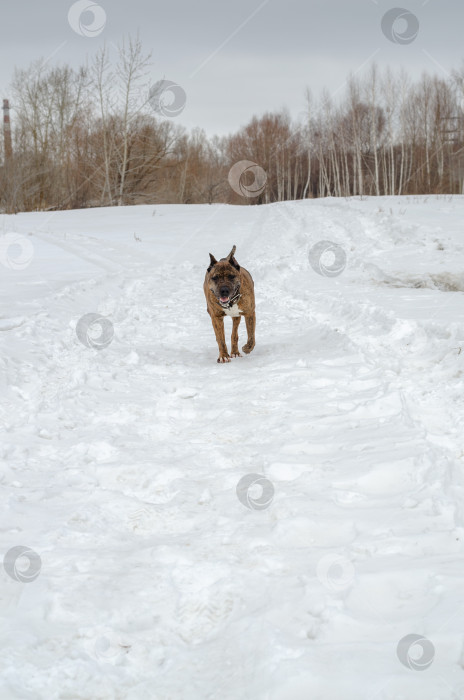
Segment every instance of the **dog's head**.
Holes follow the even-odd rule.
[[[227,257],[217,261],[214,256],[210,253],[210,264],[207,270],[208,286],[221,305],[227,305],[240,291],[240,266],[234,257],[236,248],[235,244]]]

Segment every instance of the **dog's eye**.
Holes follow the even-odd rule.
[[[216,281],[220,278],[217,276],[213,276],[212,279],[214,281]]]
[[[231,281],[233,281],[235,278],[235,276],[233,275],[228,275],[228,279]]]

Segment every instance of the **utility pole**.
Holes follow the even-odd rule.
[[[9,111],[9,99],[3,99],[3,128],[4,144],[5,162],[11,161],[12,156],[12,146],[11,131]]]
[[[443,140],[443,144],[448,146],[449,169],[450,175],[450,184],[457,183],[457,187],[464,195],[464,149],[462,137],[463,121],[461,114],[456,116],[446,117],[441,118],[442,124],[441,133]]]

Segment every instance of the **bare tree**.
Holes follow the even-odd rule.
[[[317,100],[306,92],[307,109],[304,123],[294,123],[285,110],[252,117],[246,125],[231,136],[211,139],[199,128],[189,133],[170,119],[162,120],[147,106],[148,86],[145,79],[150,61],[138,37],[124,41],[113,61],[106,46],[95,57],[90,68],[53,67],[39,61],[26,70],[15,71],[11,92],[13,152],[7,159],[0,147],[0,206],[5,211],[63,208],[146,202],[226,202],[249,205],[310,197],[464,191],[464,67],[454,73],[450,81],[425,74],[414,84],[403,69],[398,75],[388,70],[381,74],[375,66],[364,76],[349,77],[346,92],[337,102],[326,92]],[[227,177],[231,166],[242,160],[253,161],[267,173],[267,187],[255,197],[242,197],[230,188]]]
[[[119,49],[119,60],[116,67],[116,74],[119,88],[122,94],[122,118],[121,122],[122,140],[122,147],[119,151],[119,180],[118,203],[120,207],[124,202],[124,189],[129,155],[130,129],[131,123],[134,117],[133,110],[134,91],[136,91],[145,76],[151,59],[151,54],[143,55],[142,45],[138,35],[135,39],[131,37],[123,42]],[[140,107],[136,103],[135,114]]]

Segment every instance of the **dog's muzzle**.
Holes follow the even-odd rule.
[[[234,296],[229,298],[227,302],[223,302],[219,299],[218,298],[218,302],[222,308],[230,309],[235,303],[237,303],[241,296],[240,292],[238,291]]]

